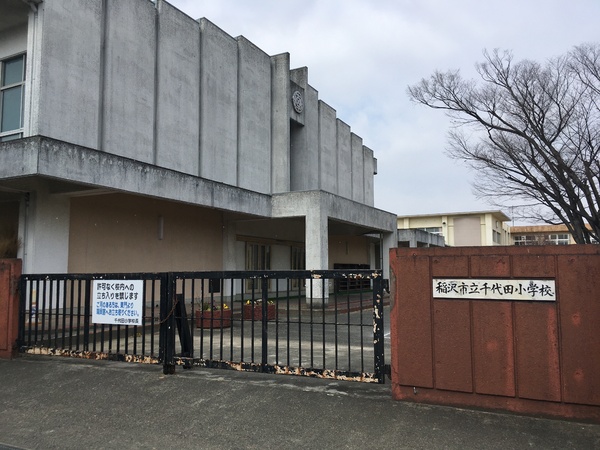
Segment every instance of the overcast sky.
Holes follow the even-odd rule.
[[[532,59],[542,62],[549,58],[563,54],[579,44],[599,41],[600,0],[505,0],[501,2],[473,0],[171,0],[172,4],[195,19],[205,17],[234,37],[242,35],[270,55],[289,52],[292,68],[307,66],[310,85],[319,91],[319,98],[335,109],[339,118],[351,126],[352,131],[363,138],[363,144],[374,150],[378,163],[378,173],[375,177],[375,207],[401,215],[426,214],[494,209],[474,196],[470,182],[478,175],[446,156],[448,123],[444,113],[411,103],[406,93],[407,87],[429,76],[436,70],[460,69],[464,77],[475,77],[474,64],[483,60],[483,49],[511,50],[517,60]]]

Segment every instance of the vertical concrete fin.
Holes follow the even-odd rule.
[[[272,178],[271,189],[272,193],[290,192],[290,113],[291,109],[290,76],[290,57],[289,53],[271,56],[271,174]]]

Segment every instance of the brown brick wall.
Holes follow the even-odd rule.
[[[21,260],[12,259],[0,260],[0,358],[11,358],[15,355],[17,334],[18,334],[18,293],[17,291],[18,281],[21,274]]]
[[[392,363],[392,390],[394,399],[422,402],[501,409],[520,412],[600,421],[600,246],[573,246],[516,247],[408,248],[393,249],[390,253],[393,299],[391,314]],[[557,300],[553,302],[433,299],[432,280],[436,278],[469,278],[530,279],[549,278],[555,280]]]

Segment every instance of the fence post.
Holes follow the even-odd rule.
[[[6,260],[0,260],[0,358],[5,358],[10,359],[16,355],[16,345],[19,327],[19,294],[18,289],[22,266],[22,261],[19,259],[10,259]]]
[[[84,351],[89,351],[90,325],[92,302],[93,302],[92,295],[92,289],[93,280],[86,280],[85,292],[84,299],[84,332],[83,341]],[[57,309],[58,307],[58,299],[57,301]]]
[[[261,295],[262,303],[261,301],[262,313],[262,332],[261,371],[265,373],[268,362],[268,294],[268,284],[269,280],[264,274],[262,278],[261,289]]]
[[[175,349],[175,331],[174,308],[174,299],[175,295],[174,282],[174,276],[170,273],[165,273],[161,278],[160,319],[159,350],[159,358],[163,364],[163,374],[175,374],[175,363],[174,359]]]
[[[373,278],[373,310],[374,332],[374,371],[379,383],[385,383],[385,366],[384,343],[384,332],[383,309],[383,290],[384,284],[381,272]]]
[[[175,294],[176,302],[174,310],[176,324],[179,340],[181,347],[181,357],[192,357],[193,351],[193,342],[185,305],[185,293]],[[189,368],[192,366],[188,359],[183,368]]]

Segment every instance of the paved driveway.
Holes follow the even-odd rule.
[[[0,360],[0,443],[18,448],[35,449],[256,449],[287,449],[310,448],[344,449],[386,448],[393,449],[600,449],[600,426],[579,423],[392,401],[389,385],[368,384],[198,368],[163,376],[160,366],[25,355],[12,361]]]

